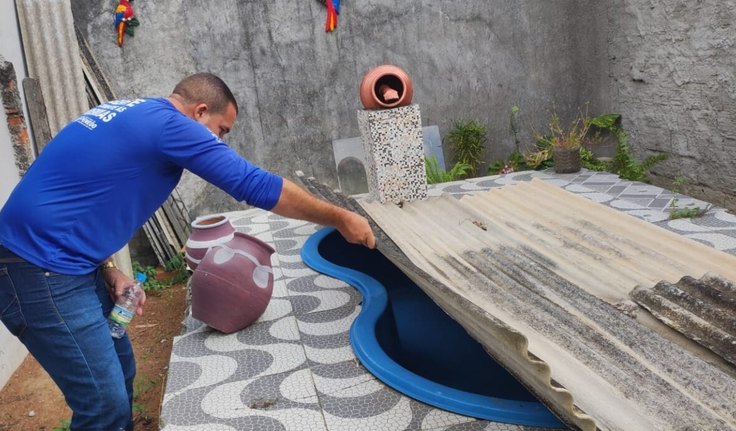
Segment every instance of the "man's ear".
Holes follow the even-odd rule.
[[[206,114],[210,111],[209,110],[207,104],[203,103],[200,103],[195,106],[194,111],[194,119],[197,120],[201,118]]]

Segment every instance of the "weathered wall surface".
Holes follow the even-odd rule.
[[[239,122],[227,141],[242,154],[259,165],[289,177],[297,168],[330,184],[337,185],[331,140],[359,136],[356,111],[361,108],[358,96],[359,81],[370,68],[387,62],[404,68],[414,80],[414,102],[420,105],[423,125],[437,124],[443,136],[457,119],[478,119],[489,128],[489,159],[504,157],[514,148],[509,123],[512,106],[519,105],[522,137],[529,137],[532,128],[542,128],[553,105],[567,119],[588,102],[591,114],[609,110],[606,41],[605,7],[592,7],[584,0],[467,1],[429,0],[343,2],[338,28],[334,33],[324,33],[325,9],[319,1],[263,2],[228,0],[193,2],[174,0],[134,3],[141,24],[134,37],[127,37],[123,49],[116,46],[111,14],[116,1],[96,2],[72,0],[75,18],[119,97],[166,96],[181,77],[200,70],[218,73],[232,88],[240,104]],[[198,180],[186,176],[180,188],[194,214],[242,208],[229,197]]]
[[[15,6],[12,0],[0,0],[0,8],[3,12],[0,16],[0,64],[4,64],[4,71],[7,71],[7,62],[12,63],[17,83],[27,76],[23,58],[19,32],[15,18]],[[20,179],[13,139],[10,132],[5,106],[0,106],[0,208],[4,204],[13,189]],[[7,329],[4,325],[0,322],[0,389],[5,385],[16,369],[27,355],[27,349]],[[0,88],[8,88],[8,82],[0,83]],[[17,87],[20,92],[23,88]]]
[[[610,71],[614,88],[614,109],[623,114],[623,125],[630,133],[633,146],[640,156],[657,152],[669,152],[670,158],[653,169],[658,183],[665,187],[671,187],[673,178],[681,175],[687,178],[685,191],[731,209],[736,209],[736,70],[736,0],[673,1],[669,0],[620,0],[608,3]]]

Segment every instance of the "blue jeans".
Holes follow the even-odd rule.
[[[132,402],[135,362],[131,344],[127,335],[117,340],[111,337],[106,318],[114,305],[105,286],[101,271],[97,270],[89,274],[80,276],[63,275],[47,271],[21,259],[0,244],[0,319],[14,336],[20,340],[48,373],[64,394],[67,403],[73,412],[71,431],[103,431],[132,430]]]

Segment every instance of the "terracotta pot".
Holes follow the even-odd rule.
[[[270,257],[274,250],[271,246],[247,234],[235,232],[233,239],[225,244],[213,246],[205,255],[191,277],[191,302],[192,316],[213,328],[225,333],[230,333],[243,329],[258,319],[264,312],[271,298],[273,287],[273,276]]]
[[[407,73],[402,69],[393,65],[381,65],[370,70],[362,79],[359,92],[361,102],[366,109],[382,109],[399,107],[411,104],[413,93],[413,87],[412,82]]]
[[[191,223],[192,231],[185,245],[185,259],[190,269],[195,270],[207,251],[212,247],[229,241],[234,238],[235,229],[232,225],[227,217],[223,215],[199,217]]]

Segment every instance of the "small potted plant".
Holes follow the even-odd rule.
[[[575,118],[567,129],[563,128],[559,116],[554,112],[549,126],[550,132],[549,137],[552,149],[552,156],[554,164],[554,170],[558,173],[572,173],[580,171],[581,165],[580,150],[586,138],[588,131],[589,123],[585,117],[581,115]]]

